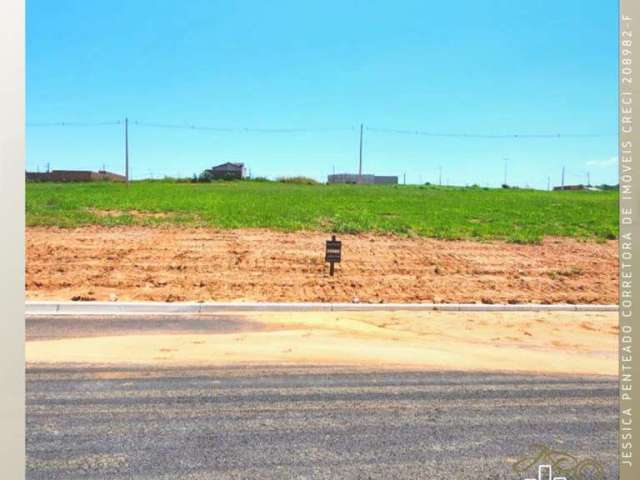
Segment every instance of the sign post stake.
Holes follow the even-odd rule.
[[[330,265],[330,276],[334,276],[335,267],[335,263],[341,261],[341,241],[336,240],[336,236],[333,234],[331,240],[326,240],[325,262],[328,262]]]

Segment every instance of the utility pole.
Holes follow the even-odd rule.
[[[363,124],[361,124],[360,127],[360,132],[359,153],[359,168],[358,173],[359,177],[358,179],[360,184],[362,181],[362,165],[363,143]]]
[[[590,172],[587,171],[587,186],[591,186],[590,179]]]
[[[128,118],[125,118],[125,175],[127,186],[129,183],[129,155],[128,134]]]
[[[561,183],[561,187],[563,191],[564,190],[565,174],[565,168],[563,165],[562,170]]]
[[[506,156],[504,159],[505,164],[504,167],[504,184],[507,185],[508,185],[507,181],[508,167],[508,159]]]
[[[439,185],[442,186],[442,166],[439,166]]]

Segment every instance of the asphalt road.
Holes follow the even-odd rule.
[[[262,330],[265,326],[251,320],[250,316],[229,314],[217,315],[166,314],[160,315],[141,315],[43,315],[27,316],[26,321],[25,335],[27,341],[107,336],[170,334],[220,334]]]
[[[31,365],[27,370],[27,478],[32,479],[342,479],[505,479],[526,478],[513,472],[511,464],[526,454],[532,444],[545,443],[583,458],[592,457],[605,465],[606,478],[618,478],[616,462],[617,390],[615,379],[601,378],[436,372],[356,371],[342,368],[248,367],[192,369],[115,368],[95,366],[57,366],[53,368]]]
[[[243,365],[228,367],[171,367],[127,365],[124,357],[122,366],[90,364],[27,364],[27,479],[216,479],[451,479],[520,479],[536,477],[534,470],[517,474],[511,469],[514,462],[530,453],[532,444],[542,444],[571,453],[580,459],[593,458],[605,465],[606,478],[617,479],[617,381],[614,377],[534,375],[429,371],[394,371],[377,368]],[[265,326],[246,316],[223,315],[219,316],[39,317],[26,318],[27,342],[84,337],[197,333],[206,334],[257,331]]]

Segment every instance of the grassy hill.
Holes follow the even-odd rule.
[[[129,185],[105,182],[65,184],[43,183],[28,183],[26,191],[26,218],[28,226],[43,225],[66,227],[89,225],[177,224],[226,228],[269,228],[287,230],[319,230],[338,233],[381,232],[451,239],[504,239],[516,242],[535,243],[545,236],[564,236],[600,240],[617,238],[618,232],[618,191],[586,192],[577,191],[551,192],[517,189],[491,189],[424,186],[308,185],[250,181],[205,183],[182,183],[163,181],[139,181]]]

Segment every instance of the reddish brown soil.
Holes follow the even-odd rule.
[[[449,241],[374,235],[343,235],[343,263],[337,266],[335,277],[330,277],[324,261],[324,242],[329,235],[315,232],[282,233],[264,230],[228,230],[132,227],[86,227],[75,229],[27,228],[27,252],[26,286],[28,299],[93,300],[221,301],[237,300],[327,302],[383,302],[586,303],[617,303],[618,275],[617,242],[598,243],[556,238],[547,239],[540,245],[520,245],[495,242]]]

